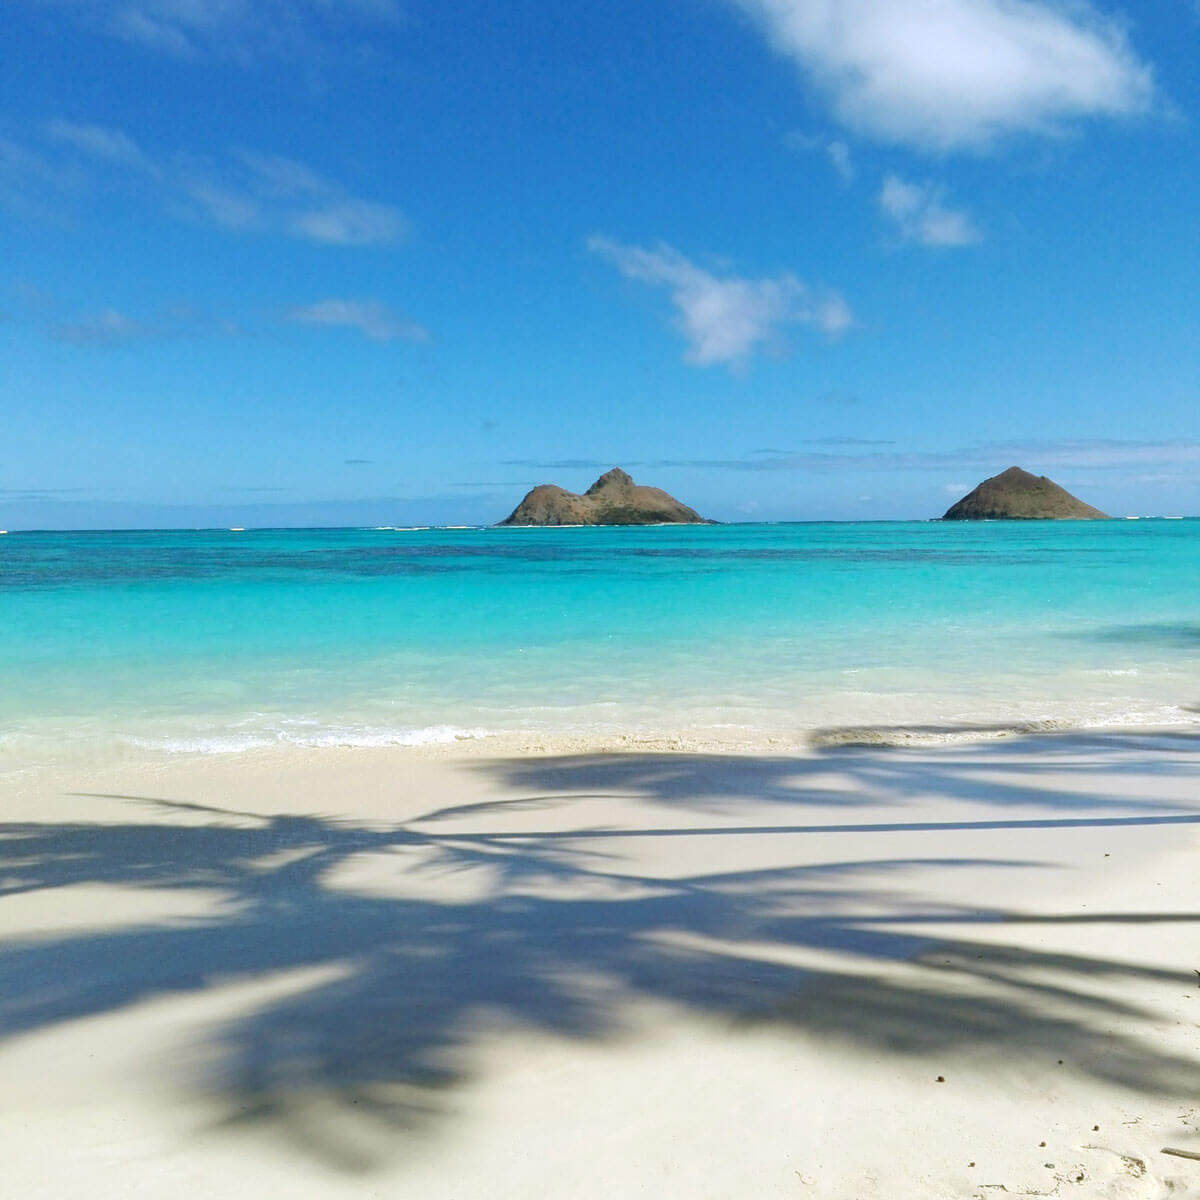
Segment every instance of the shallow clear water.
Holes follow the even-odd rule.
[[[695,736],[756,743],[832,726],[1050,721],[1095,726],[1200,720],[1200,521],[1143,520],[1138,522],[797,524],[630,529],[334,530],[223,532],[14,533],[0,538],[0,752],[23,757],[99,743],[219,751],[272,743],[371,744],[434,741],[473,731],[518,731],[539,734]]]

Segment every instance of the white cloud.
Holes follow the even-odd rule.
[[[1106,439],[1067,439],[1047,442],[1029,441],[994,442],[986,445],[993,453],[1011,458],[1026,457],[1032,462],[1107,469],[1150,464],[1200,464],[1200,440],[1180,438],[1164,442]]]
[[[113,346],[145,339],[150,333],[145,326],[117,310],[110,308],[82,318],[77,322],[58,325],[51,330],[52,336],[57,340],[80,346]]]
[[[858,174],[849,145],[841,140],[830,140],[798,130],[791,130],[784,135],[784,144],[790,149],[800,153],[819,151],[823,153],[843,184],[851,184]]]
[[[55,340],[81,347],[104,348],[146,342],[212,336],[236,336],[243,331],[236,323],[226,318],[212,316],[186,303],[179,302],[166,306],[145,319],[131,317],[118,309],[110,307],[74,320],[47,325],[47,333]]]
[[[80,173],[57,157],[44,154],[0,135],[0,208],[9,209],[22,219],[55,222],[61,219],[59,210],[62,197],[71,194],[81,183]]]
[[[1183,440],[1152,442],[1105,439],[1063,439],[1059,440],[987,442],[945,451],[897,451],[775,453],[769,456],[707,460],[659,460],[646,466],[696,467],[748,471],[906,471],[913,470],[946,472],[978,468],[980,479],[1017,463],[1032,471],[1058,472],[1075,468],[1116,472],[1132,468],[1194,467],[1200,460],[1200,440]],[[962,495],[975,484],[952,484]]]
[[[174,173],[173,180],[184,207],[225,228],[279,233],[316,243],[347,246],[385,246],[402,241],[410,226],[401,211],[395,206],[354,196],[343,186],[318,174],[306,165],[283,157],[237,150],[225,163],[189,164]]]
[[[841,141],[833,141],[826,146],[826,154],[835,171],[843,183],[848,184],[852,183],[856,176],[856,171],[850,150],[846,143]]]
[[[1194,465],[1200,462],[1200,440],[1124,441],[1109,439],[1065,439],[985,442],[947,450],[854,449],[892,443],[846,437],[816,440],[813,444],[834,447],[817,451],[756,450],[745,456],[720,459],[682,459],[624,460],[629,468],[727,470],[742,472],[937,472],[940,476],[961,479],[960,470],[973,472],[974,483],[943,483],[946,494],[964,495],[986,476],[995,474],[1015,463],[1035,472],[1047,471],[1058,477],[1063,470],[1084,469],[1116,474],[1135,468],[1137,473],[1123,476],[1128,481],[1163,481],[1195,478]],[[604,469],[605,462],[597,460],[524,460],[506,460],[504,465],[544,469]]]
[[[358,246],[391,244],[401,240],[407,231],[408,225],[402,214],[391,206],[366,201],[347,199],[292,214],[287,223],[287,229],[296,236],[328,244]]]
[[[113,12],[104,27],[107,32],[123,40],[140,44],[155,51],[181,56],[187,56],[195,51],[198,31],[194,22],[172,20],[169,15],[159,15],[152,6],[126,8]]]
[[[54,120],[46,123],[46,133],[53,140],[71,146],[89,156],[114,163],[148,169],[150,165],[142,151],[130,137],[121,131],[98,125],[69,122],[62,120]]]
[[[281,155],[240,148],[234,151],[234,158],[247,169],[254,180],[256,190],[265,195],[288,197],[300,195],[321,195],[327,192],[328,184],[322,177],[305,165]]]
[[[23,316],[41,326],[53,340],[84,348],[107,348],[146,343],[203,338],[223,338],[253,335],[255,331],[226,316],[213,314],[180,300],[143,315],[133,316],[113,306],[69,319],[37,314],[29,303]],[[429,330],[379,301],[330,298],[282,312],[275,317],[298,325],[355,330],[371,341],[423,343],[430,340]]]
[[[845,299],[833,292],[815,292],[788,272],[773,278],[753,279],[735,276],[718,276],[696,265],[672,247],[661,243],[651,250],[623,245],[605,237],[593,236],[588,243],[589,249],[613,262],[626,277],[669,289],[677,315],[675,324],[688,342],[687,361],[696,365],[739,364],[776,336],[781,325],[806,324],[832,334],[841,332],[854,323]]]
[[[181,209],[189,215],[199,215],[220,227],[236,231],[251,230],[264,227],[267,223],[261,204],[253,195],[226,187],[207,176],[187,171],[175,180],[179,198],[171,203],[173,207],[181,201]]]
[[[967,212],[946,207],[942,201],[940,189],[932,184],[913,184],[893,174],[887,174],[880,192],[879,203],[882,210],[893,222],[904,240],[935,247],[952,247],[968,245],[980,240],[979,232]]]
[[[120,129],[58,120],[47,123],[44,130],[65,166],[110,180],[119,172],[119,182],[132,190],[148,191],[176,215],[197,219],[231,230],[271,232],[323,244],[349,246],[382,246],[400,242],[408,231],[408,221],[396,206],[354,196],[348,189],[302,163],[280,156],[236,148],[224,160],[198,159],[179,154],[153,157]]]
[[[291,321],[302,324],[356,329],[370,340],[381,342],[397,341],[424,342],[429,340],[429,331],[424,327],[403,317],[378,301],[368,300],[329,299],[293,309],[287,315]]]
[[[1123,116],[1147,110],[1154,92],[1151,70],[1131,49],[1119,24],[1098,14],[1083,0],[729,0],[756,21],[777,51],[793,60],[829,99],[838,118],[849,127],[882,140],[938,150],[976,148],[1012,133],[1053,131],[1078,118]]]
[[[58,9],[75,18],[83,27],[154,52],[180,58],[220,57],[248,63],[264,55],[296,55],[329,44],[339,33],[397,23],[402,13],[396,0],[25,0],[40,6]]]
[[[817,136],[798,129],[786,131],[783,137],[783,143],[790,149],[797,152],[807,152],[822,148],[825,144],[821,138]]]

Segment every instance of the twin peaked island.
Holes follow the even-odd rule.
[[[693,510],[659,489],[635,484],[630,475],[617,467],[602,475],[583,495],[570,492],[554,484],[539,485],[529,492],[509,517],[498,524],[505,526],[698,524],[711,524]]]
[[[503,526],[647,525],[656,524],[712,524],[698,513],[660,489],[636,484],[626,472],[616,467],[600,477],[584,494],[576,494],[551,483],[533,487],[509,517],[498,523]],[[1049,519],[1106,519],[1106,514],[1084,503],[1047,478],[1035,476],[1015,466],[986,480],[947,511],[944,520]]]

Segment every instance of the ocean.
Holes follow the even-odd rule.
[[[275,745],[418,745],[503,735],[542,739],[654,739],[730,747],[787,746],[849,728],[899,739],[953,737],[962,726],[1123,727],[1200,724],[1200,519],[1107,522],[754,524],[692,527],[528,529],[378,529],[12,533],[0,538],[0,768],[78,753],[227,753]]]

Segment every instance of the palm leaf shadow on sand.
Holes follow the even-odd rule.
[[[964,816],[949,827],[988,830],[1200,823],[1200,812],[1155,810],[1088,790],[1066,797],[1028,781],[994,788],[969,751],[915,765],[902,752],[736,759],[670,754],[508,760],[479,767],[509,787],[512,807],[556,805],[560,815],[578,796],[619,795],[735,819],[747,793],[778,807],[779,822],[674,827],[504,830],[505,801],[437,810],[389,827],[311,815],[265,816],[126,796],[145,816],[122,825],[27,823],[0,827],[0,896],[90,882],[211,893],[219,902],[206,917],[16,942],[0,950],[0,1037],[297,968],[327,968],[327,974],[207,1032],[181,1059],[196,1065],[195,1086],[217,1099],[228,1123],[266,1122],[300,1146],[345,1170],[367,1170],[404,1144],[399,1136],[452,1116],[455,1085],[469,1079],[480,1030],[531,1029],[579,1039],[607,1039],[625,1033],[631,996],[729,1021],[730,1034],[758,1022],[904,1055],[967,1048],[996,1056],[1068,1061],[1097,1077],[1130,1088],[1168,1095],[1193,1095],[1199,1066],[1156,1045],[1150,1015],[1130,1011],[1111,992],[1133,979],[1174,984],[1172,975],[1127,961],[987,941],[986,927],[1006,923],[1015,929],[1080,920],[1077,915],[979,911],[924,903],[905,888],[905,875],[929,861],[888,855],[887,833],[932,826],[904,821],[830,824],[804,819],[806,808],[831,800],[823,779],[835,769],[852,783],[847,808],[883,792],[901,797],[916,791],[962,802]],[[864,860],[666,878],[625,869],[618,846],[639,837],[812,838],[843,829],[879,835],[881,856]],[[396,874],[478,871],[489,882],[471,898],[439,901],[337,887],[333,875],[363,855],[386,855]],[[1195,770],[1195,741],[1145,747],[1111,738],[1088,749],[1092,758],[1122,748],[1125,770]],[[1037,805],[1043,816],[972,822],[971,803]],[[1198,921],[1198,913],[1091,913],[1086,919],[1116,924]],[[1113,1035],[1113,1018],[1146,1016],[1145,1035]],[[1010,865],[997,858],[942,860],[943,870]],[[830,967],[827,951],[845,951],[850,967]],[[189,824],[162,824],[163,805]]]

